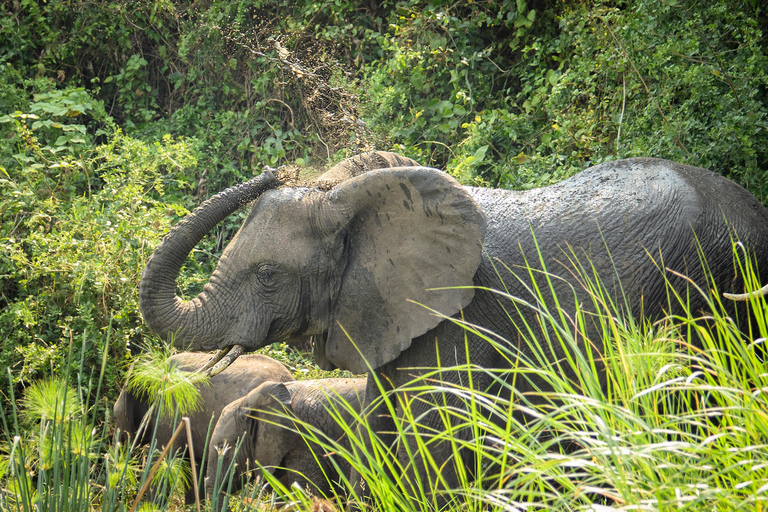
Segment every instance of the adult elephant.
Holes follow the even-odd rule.
[[[208,479],[206,484],[209,500],[216,494],[223,495],[224,491],[238,492],[249,470],[261,468],[272,474],[287,488],[296,483],[303,488],[312,488],[315,493],[327,494],[336,488],[341,475],[348,473],[349,467],[343,460],[316,443],[303,439],[301,435],[309,428],[325,442],[332,441],[345,445],[346,433],[337,419],[349,425],[361,408],[366,384],[365,378],[303,380],[285,383],[265,382],[244,397],[233,402],[224,409],[211,436],[208,454]],[[216,474],[224,474],[231,472],[231,485],[228,478],[216,478]]]
[[[207,442],[211,426],[216,424],[223,408],[233,401],[246,395],[264,382],[277,382],[286,383],[294,380],[289,370],[281,363],[267,356],[255,354],[249,354],[239,358],[225,370],[210,378],[208,382],[197,387],[202,400],[199,409],[189,413],[192,441],[197,465],[204,477],[203,452]],[[146,397],[130,391],[126,385],[122,390],[113,408],[116,427],[123,442],[132,440],[139,444],[149,444],[154,437],[158,448],[167,445],[175,429],[172,418],[155,415],[147,416],[151,404]],[[185,371],[196,371],[210,360],[210,356],[202,353],[179,353],[171,356],[168,361],[172,367]],[[187,447],[187,436],[183,435],[175,440],[174,449],[179,450]],[[194,492],[189,488],[185,498],[187,503],[194,503]]]
[[[390,154],[365,154],[341,165],[350,170],[336,186],[290,186],[279,173],[266,172],[251,181],[218,194],[180,222],[160,244],[146,266],[140,289],[140,304],[145,321],[159,336],[174,337],[176,345],[199,350],[252,350],[274,342],[310,335],[317,336],[316,359],[326,369],[335,366],[362,373],[370,369],[365,404],[379,403],[380,389],[374,381],[397,387],[434,367],[466,364],[467,356],[476,367],[505,368],[516,360],[538,361],[526,341],[541,335],[540,309],[559,307],[564,318],[575,319],[577,306],[587,313],[593,302],[576,266],[582,264],[590,277],[599,278],[613,304],[629,315],[655,318],[680,309],[667,292],[667,279],[696,310],[707,306],[703,296],[685,291],[690,282],[664,270],[669,268],[708,290],[711,283],[721,291],[740,292],[745,287],[734,267],[731,241],[741,241],[762,269],[768,269],[768,211],[740,186],[709,171],[664,160],[640,158],[603,163],[553,186],[523,192],[465,187],[446,174]],[[251,199],[256,201],[235,238],[228,244],[208,284],[197,298],[185,302],[175,297],[175,278],[188,253],[209,229]],[[507,341],[507,355],[452,321],[445,321],[433,311],[491,330]],[[548,388],[539,373],[516,374],[515,391],[530,397]],[[410,405],[425,430],[438,429],[440,418],[426,401],[414,401]],[[602,342],[588,320],[583,335],[576,337],[582,351],[603,352]],[[424,476],[424,460],[409,461],[409,447],[399,444],[398,454],[404,467],[413,468],[413,476]],[[394,432],[388,414],[371,413],[372,428],[380,432]],[[453,456],[450,446],[437,445],[430,451],[436,468]],[[565,358],[564,347],[548,345],[551,368]],[[467,381],[462,371],[444,372],[438,377],[449,384]],[[477,375],[472,384],[481,391],[492,387],[492,376]],[[493,290],[507,290],[521,302],[514,304],[502,300]],[[714,281],[708,284],[698,251],[706,257]],[[443,472],[445,486],[455,484],[450,470]],[[558,370],[575,379],[574,371],[561,364]],[[509,393],[503,385],[492,392]]]

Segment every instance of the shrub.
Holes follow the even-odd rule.
[[[765,198],[768,166],[768,106],[766,102],[766,35],[760,27],[758,11],[734,8],[729,2],[658,2],[650,0],[634,4],[597,1],[585,3],[489,2],[466,4],[412,1],[399,3],[388,14],[389,31],[367,34],[381,58],[364,67],[362,114],[379,145],[392,146],[422,162],[446,169],[465,182],[522,189],[550,184],[605,160],[636,156],[660,157],[709,168],[742,183],[759,197]]]
[[[106,144],[95,145],[86,124],[67,123],[63,121],[104,109],[82,90],[68,90],[37,96],[29,109],[37,114],[19,112],[3,118],[15,128],[14,138],[3,146],[5,160],[14,162],[0,171],[0,246],[5,257],[0,261],[1,289],[0,331],[5,339],[0,354],[0,364],[13,369],[14,383],[28,382],[61,365],[72,340],[77,348],[83,339],[97,349],[93,357],[98,358],[107,332],[111,333],[110,353],[116,363],[143,337],[137,302],[137,283],[147,257],[174,220],[186,213],[193,204],[178,193],[192,188],[185,171],[195,165],[194,143],[167,137],[152,144],[125,136],[118,130],[97,135],[110,138]],[[114,387],[120,365],[109,365],[108,384]]]

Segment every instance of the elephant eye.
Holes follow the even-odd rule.
[[[259,266],[257,270],[257,279],[262,285],[266,287],[270,287],[274,285],[276,273],[276,269],[274,265],[269,264],[265,264]]]

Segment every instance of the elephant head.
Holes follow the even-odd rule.
[[[273,473],[277,467],[281,467],[285,454],[298,441],[298,434],[292,429],[293,425],[287,413],[291,411],[291,395],[283,383],[273,382],[265,382],[244,397],[233,402],[224,409],[211,437],[208,466],[209,481],[208,485],[210,490],[219,465],[225,470],[235,463],[241,472],[254,467],[255,461],[268,472]],[[242,446],[236,451],[236,443],[242,438]]]
[[[241,346],[248,351],[279,341],[322,335],[319,362],[361,373],[388,363],[410,346],[412,339],[432,329],[443,319],[432,311],[452,316],[471,301],[473,277],[481,261],[481,245],[485,230],[485,217],[470,195],[451,177],[437,170],[413,165],[367,170],[378,165],[416,163],[391,154],[374,153],[346,161],[310,186],[286,186],[270,175],[218,194],[180,222],[165,238],[148,263],[140,284],[140,306],[146,322],[159,335],[173,338],[176,346],[201,351]],[[206,232],[238,206],[255,197],[255,204],[235,237],[225,249],[210,280],[197,298],[186,302],[175,296],[175,279],[186,256]]]
[[[309,425],[327,438],[336,441],[342,440],[344,433],[333,414],[338,414],[348,425],[352,420],[352,411],[360,411],[366,379],[320,379],[284,383],[274,382],[263,383],[244,397],[231,403],[224,409],[211,437],[208,453],[208,479],[206,484],[209,497],[219,488],[234,492],[240,489],[242,475],[249,469],[260,468],[276,476],[287,488],[294,482],[311,485],[323,493],[330,491],[329,481],[336,480],[335,468],[321,448],[302,438],[300,433]],[[231,487],[216,477],[231,469],[233,478]]]

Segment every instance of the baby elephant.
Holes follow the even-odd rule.
[[[290,416],[319,429],[330,439],[344,441],[344,432],[329,412],[335,410],[348,425],[352,421],[353,411],[359,412],[363,401],[366,378],[354,379],[326,379],[297,381],[285,383],[272,382],[262,384],[243,398],[235,401],[225,408],[213,433],[209,447],[207,492],[210,499],[216,491],[223,495],[228,489],[228,482],[215,476],[219,467],[222,474],[235,462],[230,491],[234,492],[240,489],[249,469],[260,467],[274,475],[287,487],[296,482],[303,487],[309,486],[316,492],[327,494],[332,490],[331,482],[337,482],[339,474],[329,455],[316,445],[311,447],[299,433],[303,429],[294,424]],[[337,458],[336,462],[343,472],[347,472],[345,464]],[[235,449],[242,436],[242,444],[235,455]]]
[[[201,467],[203,450],[206,443],[212,416],[215,424],[223,408],[231,402],[246,395],[250,391],[265,382],[286,382],[294,380],[289,370],[281,363],[267,356],[254,354],[240,357],[231,366],[221,373],[210,378],[209,385],[200,385],[199,390],[202,400],[202,408],[189,414],[197,467],[203,472],[205,468]],[[126,388],[122,390],[114,407],[115,424],[123,441],[136,436],[140,425],[150,406],[145,397],[135,395]],[[161,417],[159,422],[155,414],[141,434],[139,444],[149,444],[154,432],[158,448],[167,444],[173,433],[174,427],[172,418]],[[202,353],[179,353],[168,358],[172,365],[187,371],[194,371],[198,369],[210,359],[211,355]],[[175,441],[175,449],[186,447],[186,435],[182,435]],[[194,494],[190,488],[185,499],[187,503],[194,503]]]

